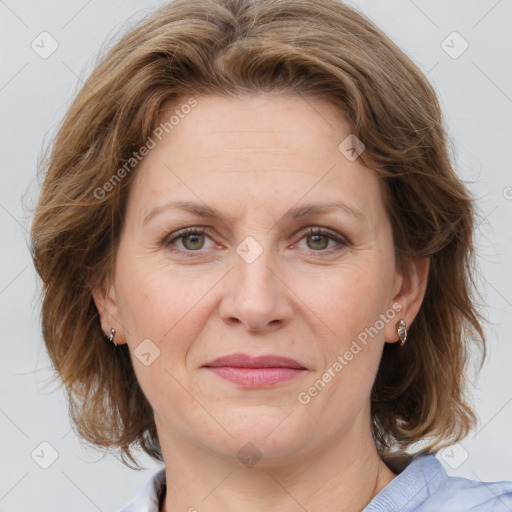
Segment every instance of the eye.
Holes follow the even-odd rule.
[[[205,234],[207,227],[193,227],[183,229],[171,234],[164,240],[163,245],[173,251],[180,252],[184,255],[191,257],[205,249],[204,245],[207,238],[211,240],[209,236]],[[319,227],[311,227],[299,233],[300,241],[307,240],[307,248],[313,252],[328,253],[338,250],[343,247],[349,245],[349,242],[340,235],[335,232],[325,228]],[[335,242],[334,246],[329,247],[329,242]],[[177,242],[181,243],[182,247],[177,247]]]
[[[196,252],[203,248],[205,238],[210,238],[205,234],[206,228],[202,227],[203,228],[186,228],[172,234],[166,239],[164,243],[166,247],[174,246],[175,241],[181,242],[184,248],[184,249],[179,248],[175,249],[184,253],[191,252]]]
[[[314,252],[330,252],[333,250],[337,250],[344,246],[348,246],[348,241],[336,233],[328,229],[319,227],[311,227],[313,228],[308,228],[300,233],[301,240],[305,238],[307,247]],[[328,248],[330,241],[335,243],[334,247]]]

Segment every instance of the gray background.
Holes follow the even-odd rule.
[[[0,47],[2,51],[0,85],[1,168],[0,207],[1,248],[0,285],[1,356],[0,361],[0,511],[117,511],[133,499],[143,485],[160,466],[145,457],[140,458],[148,469],[138,472],[126,468],[112,455],[82,446],[69,425],[65,398],[58,385],[50,383],[51,368],[40,334],[35,273],[28,250],[29,208],[35,204],[38,188],[36,174],[37,160],[45,140],[51,134],[92,65],[92,60],[106,37],[129,17],[143,14],[164,2],[127,0],[123,1],[71,0],[67,2],[24,0],[0,0]],[[351,3],[376,22],[424,71],[438,92],[456,150],[456,169],[477,196],[483,221],[478,226],[480,285],[488,318],[489,357],[482,372],[471,388],[480,426],[460,444],[437,455],[450,474],[484,481],[512,479],[512,401],[511,370],[512,286],[510,266],[512,259],[512,240],[510,222],[512,216],[511,129],[512,113],[511,36],[512,0],[442,0],[366,0]],[[46,30],[59,46],[49,58],[42,58],[31,46],[33,40],[43,50],[40,33]],[[459,56],[466,40],[470,47]],[[48,52],[51,41],[46,38],[44,48]]]

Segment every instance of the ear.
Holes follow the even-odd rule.
[[[399,341],[397,329],[399,320],[403,319],[406,323],[407,329],[412,324],[420,308],[423,301],[427,286],[430,263],[430,258],[418,258],[409,264],[407,275],[397,273],[393,293],[393,309],[398,312],[394,321],[387,323],[385,330],[385,336],[386,342],[391,343]]]
[[[125,330],[120,322],[120,318],[118,301],[115,289],[109,278],[105,277],[102,281],[92,292],[93,299],[100,316],[101,327],[107,338],[112,327],[116,330],[115,337],[115,341],[118,345],[126,343],[126,334]]]

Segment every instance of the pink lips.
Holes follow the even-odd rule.
[[[284,381],[292,379],[300,375],[308,370],[296,361],[292,359],[274,355],[254,357],[244,354],[239,353],[218,358],[205,364],[204,367],[225,379],[245,387],[264,387],[271,386]]]

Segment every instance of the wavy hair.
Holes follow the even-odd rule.
[[[273,91],[323,98],[339,109],[366,148],[359,158],[383,180],[385,205],[392,225],[397,265],[405,274],[413,258],[431,258],[426,294],[405,346],[386,343],[371,395],[372,435],[381,454],[426,440],[425,451],[434,452],[465,437],[477,422],[465,395],[467,367],[472,345],[483,349],[480,369],[486,356],[482,317],[476,306],[474,271],[474,234],[476,211],[473,198],[451,165],[449,141],[435,91],[419,68],[366,16],[337,0],[175,0],[138,21],[105,47],[83,87],[78,91],[41,163],[44,179],[31,230],[32,258],[42,281],[42,334],[54,368],[67,393],[71,418],[78,434],[91,445],[119,449],[125,465],[138,464],[131,450],[137,446],[155,460],[163,461],[151,407],[137,381],[126,344],[113,349],[104,337],[91,291],[113,271],[129,188],[136,170],[125,174],[107,193],[97,194],[145,143],[169,106],[193,95],[237,95]]]

